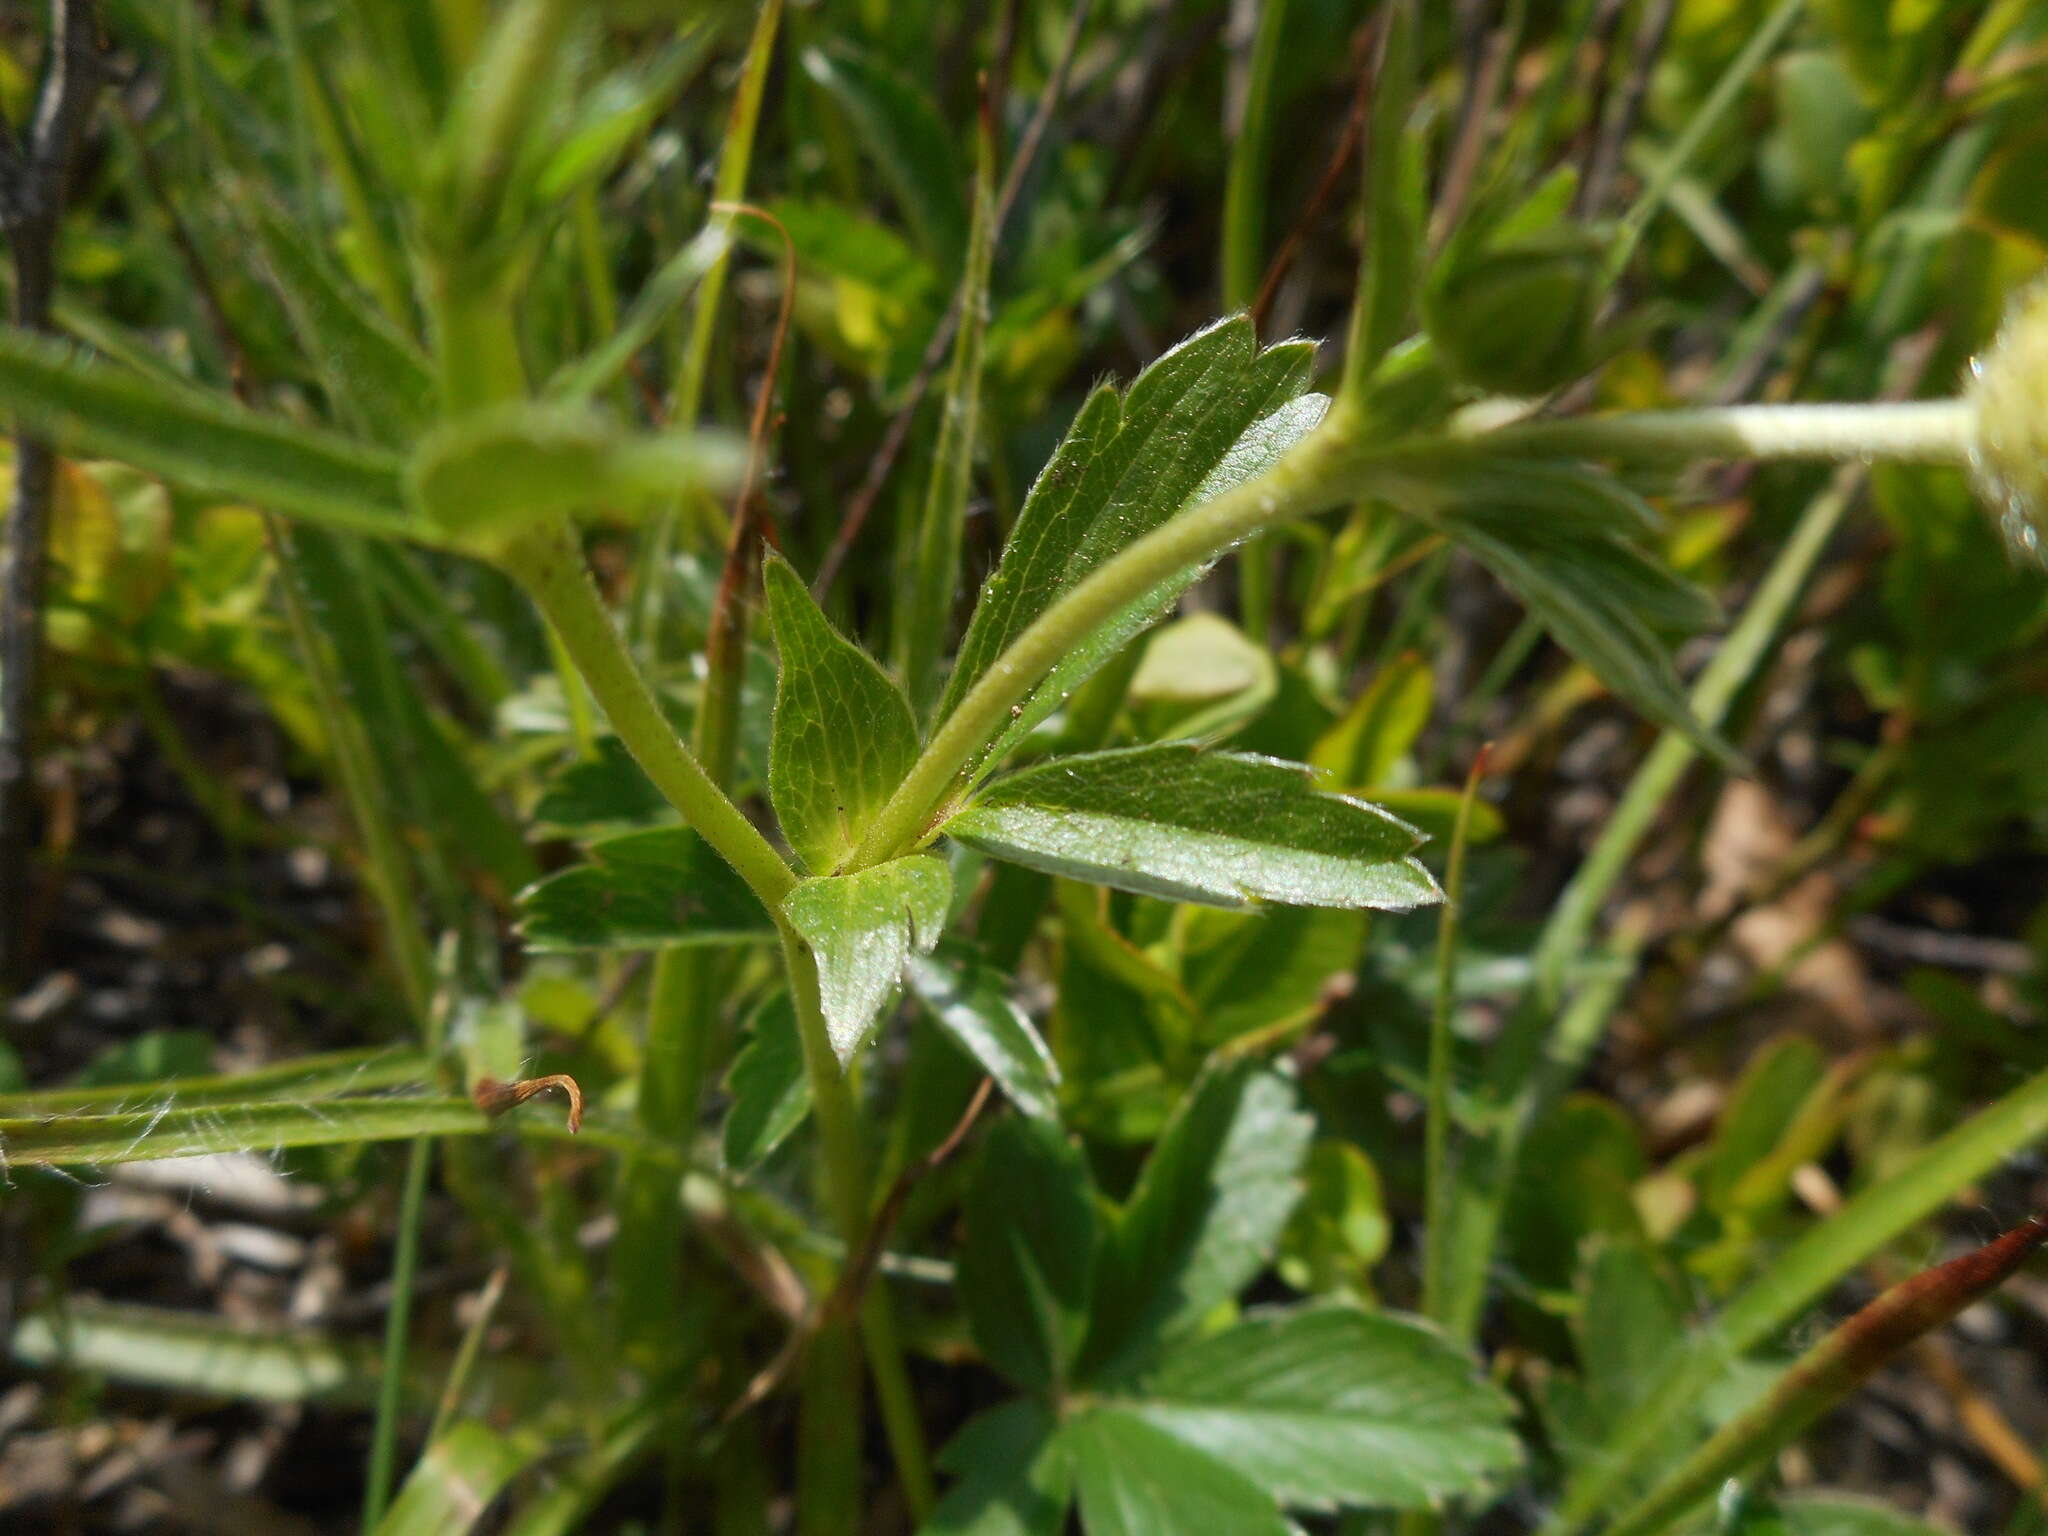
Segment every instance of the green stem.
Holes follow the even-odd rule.
[[[525,538],[506,553],[502,563],[540,607],[617,734],[655,785],[697,833],[736,870],[771,913],[776,913],[798,878],[770,843],[711,779],[676,735],[653,692],[627,650],[597,590],[569,525],[562,522]]]
[[[432,1163],[433,1139],[422,1136],[410,1141],[397,1221],[397,1235],[379,1378],[377,1406],[363,1511],[363,1531],[373,1533],[381,1525],[395,1479],[399,1420],[403,1410],[404,1366],[408,1350],[410,1319],[420,1259],[420,1239],[425,1191]]]
[[[821,1003],[815,959],[806,941],[778,917],[782,948],[820,1139],[826,1197],[848,1254],[858,1253],[864,1243],[869,1217],[867,1162],[849,1084],[832,1046]],[[861,1304],[861,1326],[865,1351],[902,1489],[915,1517],[921,1522],[936,1500],[930,1457],[905,1366],[887,1291],[872,1282]],[[827,1328],[813,1346],[827,1345],[837,1335]],[[834,1432],[848,1434],[849,1426],[839,1425]]]
[[[1422,1311],[1432,1320],[1443,1321],[1452,1189],[1450,1163],[1451,1103],[1451,1071],[1454,1048],[1452,1021],[1460,903],[1472,812],[1483,772],[1486,749],[1482,747],[1472,766],[1454,825],[1444,884],[1444,901],[1440,910],[1435,995],[1432,1014],[1427,1074],[1425,1140],[1425,1244]]]
[[[1640,464],[1711,459],[1861,461],[1881,460],[1961,466],[1969,464],[1976,439],[1974,403],[1961,399],[1897,403],[1745,405],[1513,423],[1478,435],[1491,450],[1527,456],[1608,458]]]

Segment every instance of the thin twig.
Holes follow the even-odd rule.
[[[930,340],[902,405],[889,423],[813,583],[813,595],[822,602],[845,563],[904,444],[915,415],[947,355],[962,317],[962,294],[958,289]],[[1037,106],[1002,183],[992,217],[991,242],[998,242],[1060,100],[1092,6],[1092,0],[1078,0],[1072,11],[1059,58],[1040,95]]]
[[[18,875],[28,867],[34,806],[33,735],[40,683],[46,538],[56,479],[56,454],[48,438],[17,430],[13,491],[6,515],[4,612],[0,612],[0,870],[14,872],[0,881],[0,979],[10,978],[25,964],[27,947],[25,927],[32,884]],[[10,128],[0,143],[0,230],[4,230],[15,271],[13,322],[23,330],[48,330],[56,275],[56,247],[69,174],[102,81],[97,14],[91,0],[52,0],[44,70],[33,119],[25,139]]]

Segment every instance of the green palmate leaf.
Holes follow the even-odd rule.
[[[1422,839],[1412,828],[1376,806],[1317,790],[1306,766],[1171,743],[1052,759],[996,780],[943,826],[948,836],[998,857],[1066,876],[1172,900],[1230,907],[1261,901],[1332,907],[1406,910],[1441,899],[1436,883],[1412,853]]]
[[[382,449],[259,415],[224,397],[117,370],[54,340],[11,329],[0,329],[0,405],[51,436],[67,451],[109,456],[193,489],[251,501],[293,515],[371,533],[432,540],[437,534],[405,510],[397,459]]]
[[[588,407],[565,402],[515,401],[464,416],[435,429],[420,442],[406,468],[407,491],[420,513],[452,542],[488,540],[567,512],[600,508],[628,511],[693,486],[723,486],[735,480],[741,461],[731,442],[717,436],[685,432],[635,434]]]
[[[755,1169],[804,1121],[811,1101],[795,1014],[788,993],[779,993],[755,1010],[747,1026],[746,1038],[734,1058],[724,1085],[731,1101],[722,1132],[721,1149],[725,1166],[741,1174]]]
[[[965,1205],[966,1237],[960,1254],[958,1287],[973,1337],[988,1361],[1025,1391],[1056,1397],[1064,1387],[1086,1324],[1098,1239],[1094,1189],[1082,1157],[1055,1122],[1012,1117],[998,1121],[985,1140]]]
[[[1231,1536],[1298,1536],[1273,1497],[1232,1467],[1150,1424],[1124,1407],[1093,1407],[1065,1424],[1059,1441],[1072,1466],[1086,1536],[1181,1536],[1200,1531],[1229,1532]]]
[[[1325,1510],[1341,1506],[1430,1508],[1448,1496],[1473,1493],[1520,1463],[1520,1445],[1510,1426],[1512,1405],[1503,1393],[1476,1375],[1471,1362],[1432,1328],[1418,1321],[1333,1305],[1261,1314],[1171,1352],[1124,1407],[1135,1416],[1231,1467],[1289,1507]]]
[[[1114,554],[1187,507],[1207,501],[1264,470],[1319,422],[1328,401],[1305,393],[1313,358],[1309,343],[1287,343],[1259,353],[1250,320],[1237,316],[1186,339],[1147,368],[1122,396],[1106,385],[1091,395],[1026,498],[996,571],[982,591],[940,710],[948,713],[1009,645],[1056,600]],[[1196,565],[1160,583],[1077,647],[1035,690],[983,761],[991,767],[1130,637],[1158,618],[1201,572]]]
[[[771,739],[769,785],[776,813],[789,844],[810,870],[823,875],[835,871],[856,848],[872,817],[908,771],[918,752],[917,730],[907,699],[873,659],[834,630],[793,570],[781,559],[771,559],[764,574],[768,612],[780,661]]]
[[[807,74],[839,103],[877,165],[926,252],[943,271],[957,270],[966,243],[970,217],[962,191],[968,180],[954,149],[955,138],[926,92],[868,52],[840,41],[827,48],[806,50],[801,61]]]
[[[958,1479],[930,1517],[919,1529],[919,1536],[1061,1536],[1072,1496],[1072,1468],[1051,1409],[1033,1400],[1017,1400],[986,1411],[969,1421],[942,1450],[937,1465]]]
[[[667,826],[600,840],[588,848],[592,860],[537,882],[520,894],[521,930],[530,949],[542,951],[606,948],[644,948],[683,944],[713,944],[774,938],[772,920],[738,875],[691,831]]]
[[[616,736],[600,737],[595,757],[575,760],[549,780],[533,813],[538,824],[587,833],[598,828],[617,830],[626,825],[639,825],[673,819],[673,810]]]
[[[1050,1121],[1058,1120],[1058,1069],[1042,1037],[1008,993],[1007,979],[982,961],[967,946],[943,947],[933,956],[913,956],[906,969],[911,987],[933,1018],[1026,1115]]]
[[[1130,1202],[1110,1229],[1097,1270],[1096,1297],[1080,1373],[1091,1378],[1116,1377],[1141,1366],[1160,1341],[1236,1295],[1268,1262],[1301,1191],[1299,1175],[1314,1123],[1300,1108],[1295,1085],[1275,1071],[1248,1061],[1208,1070],[1189,1093],[1149,1157]]]
[[[393,448],[411,440],[433,413],[434,384],[428,361],[380,313],[371,299],[350,287],[302,232],[298,224],[265,195],[249,196],[247,217],[272,284],[283,303],[299,343],[313,363],[323,388],[348,421]]]
[[[374,1531],[374,1536],[457,1536],[473,1528],[489,1509],[500,1491],[549,1448],[544,1438],[528,1429],[504,1434],[478,1421],[466,1420],[453,1425],[424,1450]]]
[[[945,922],[951,894],[951,874],[943,861],[931,856],[911,856],[846,875],[805,879],[784,900],[784,914],[815,952],[822,1005],[833,1047],[841,1062],[845,1063],[868,1037],[912,954],[932,948]]]
[[[1591,1242],[1582,1278],[1583,1306],[1577,1322],[1577,1343],[1589,1402],[1601,1425],[1609,1430],[1627,1421],[1654,1383],[1643,1362],[1670,1358],[1685,1344],[1685,1313],[1682,1301],[1660,1269],[1648,1242],[1605,1234]]]

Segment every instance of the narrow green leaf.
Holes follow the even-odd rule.
[[[1110,1231],[1097,1272],[1096,1298],[1080,1374],[1091,1379],[1115,1378],[1141,1366],[1160,1341],[1236,1295],[1268,1262],[1301,1191],[1299,1174],[1314,1127],[1290,1081],[1263,1065],[1239,1062],[1208,1070],[1186,1097],[1146,1163],[1130,1202]]]
[[[412,505],[452,543],[500,536],[560,514],[592,509],[631,510],[695,486],[724,486],[736,480],[741,461],[732,444],[720,437],[694,432],[633,433],[592,409],[565,402],[513,401],[455,419],[433,430],[420,442],[407,466],[406,481]]]
[[[572,1536],[585,1529],[592,1510],[662,1430],[672,1425],[672,1405],[657,1392],[632,1403],[610,1417],[596,1442],[589,1444],[568,1465],[555,1471],[549,1488],[510,1513],[501,1529],[501,1536]]]
[[[597,396],[625,373],[635,354],[650,343],[688,295],[730,250],[729,227],[722,221],[705,229],[658,267],[621,318],[618,330],[582,359],[562,365],[548,381],[544,394],[560,402],[585,402]]]
[[[256,191],[245,198],[247,222],[256,235],[262,262],[325,391],[350,420],[386,446],[399,447],[412,439],[433,413],[435,387],[430,365],[418,349],[386,320],[371,299],[350,287],[294,222],[267,195]]]
[[[1298,905],[1406,910],[1441,899],[1434,880],[1412,855],[1421,835],[1377,806],[1315,789],[1308,767],[1245,754],[1202,751],[1188,744],[1172,743],[1052,759],[994,781],[942,828],[949,836],[998,857],[1057,874],[1167,899],[1230,907],[1266,900]]]
[[[827,47],[807,49],[801,58],[805,72],[840,104],[884,177],[904,215],[935,264],[944,271],[958,270],[966,243],[970,217],[962,191],[968,180],[953,147],[956,138],[928,94],[874,55],[842,40]]]
[[[1986,1244],[1892,1286],[1807,1350],[1758,1401],[1721,1425],[1710,1438],[1606,1527],[1616,1536],[1657,1536],[1706,1501],[1729,1479],[1743,1476],[1804,1435],[1829,1410],[1918,1339],[1992,1292],[2022,1266],[2048,1238],[2048,1221],[2031,1218]]]
[[[421,1454],[383,1518],[374,1526],[375,1536],[458,1536],[474,1528],[509,1482],[551,1449],[545,1440],[528,1428],[503,1433],[473,1419],[453,1424]]]
[[[800,1125],[809,1112],[811,1100],[795,1015],[787,992],[779,992],[754,1011],[724,1083],[731,1101],[720,1138],[724,1166],[740,1175],[753,1171]]]
[[[1224,1332],[1181,1346],[1166,1357],[1124,1407],[1135,1416],[1231,1467],[1289,1507],[1328,1511],[1341,1506],[1412,1509],[1433,1507],[1449,1496],[1477,1493],[1493,1478],[1519,1466],[1521,1453],[1506,1395],[1477,1375],[1472,1363],[1434,1329],[1417,1320],[1333,1305],[1256,1314]]]
[[[591,861],[543,879],[520,893],[521,931],[529,948],[540,952],[596,948],[649,948],[680,944],[713,944],[772,939],[774,930],[768,914],[735,872],[692,832],[683,827],[661,827],[604,839],[589,846]]]
[[[22,1319],[11,1336],[11,1357],[27,1367],[55,1367],[107,1375],[124,1382],[200,1396],[282,1403],[324,1402],[365,1407],[375,1399],[378,1357],[375,1347],[362,1341],[336,1339],[308,1330],[238,1327],[209,1315],[135,1306],[117,1306],[71,1297],[62,1312],[41,1312]],[[420,1399],[429,1402],[432,1383],[422,1383]]]
[[[100,1114],[65,1114],[0,1120],[0,1150],[9,1162],[61,1166],[120,1163],[230,1151],[269,1151],[288,1147],[344,1144],[442,1134],[479,1134],[490,1124],[469,1099],[396,1097],[220,1104]]]
[[[1057,1122],[1059,1070],[1042,1037],[1010,995],[1007,979],[965,946],[943,946],[931,957],[912,956],[906,971],[913,991],[940,1026],[1000,1087],[1013,1104],[1026,1115]]]
[[[679,36],[651,58],[611,74],[579,93],[574,119],[547,153],[536,175],[536,194],[544,202],[557,203],[581,186],[605,177],[650,129],[682,81],[702,60],[722,30],[701,17],[684,22]]]
[[[912,855],[851,874],[803,880],[784,900],[784,914],[815,952],[823,1010],[834,1049],[842,1064],[867,1040],[912,954],[929,950],[936,942],[946,920],[951,894],[951,874],[942,859]]]
[[[983,589],[940,708],[948,713],[1010,643],[1052,603],[1121,549],[1177,514],[1259,474],[1318,423],[1328,403],[1321,396],[1305,394],[1313,359],[1309,343],[1287,343],[1259,352],[1249,319],[1236,316],[1197,333],[1158,359],[1120,396],[1106,385],[1091,395],[1028,495],[994,574]],[[1165,580],[1084,642],[1040,684],[983,761],[991,767],[1131,637],[1160,617],[1203,569],[1196,565]]]
[[[1374,86],[1364,189],[1366,234],[1348,340],[1343,392],[1349,404],[1361,394],[1364,382],[1406,334],[1414,304],[1416,279],[1426,221],[1426,136],[1406,132],[1417,94],[1417,20],[1411,0],[1396,0],[1386,11]]]
[[[1080,1153],[1055,1122],[1007,1116],[989,1129],[965,1203],[966,1235],[960,1252],[958,1288],[973,1338],[991,1364],[1027,1392],[1056,1398],[1064,1388],[1086,1325],[1099,1235],[1093,1185]]]
[[[449,869],[475,870],[508,891],[519,889],[539,873],[523,836],[485,790],[446,723],[429,712],[425,695],[405,670],[371,567],[368,544],[331,530],[303,527],[291,531],[287,546],[294,574],[302,584],[309,616],[332,649],[337,693],[357,717],[364,743],[378,764],[377,785],[390,794],[390,817],[420,831],[417,847],[426,884],[441,896],[444,920],[457,899]]]
[[[217,1103],[304,1100],[424,1084],[431,1077],[429,1059],[416,1049],[380,1046],[295,1058],[245,1072],[150,1079],[145,1088],[149,1101],[188,1108]],[[35,1118],[67,1112],[114,1111],[133,1104],[145,1094],[133,1083],[20,1091],[0,1096],[0,1119]]]
[[[1063,1426],[1060,1442],[1071,1462],[1086,1536],[1182,1536],[1201,1531],[1228,1532],[1232,1536],[1298,1536],[1271,1496],[1234,1469],[1120,1407],[1101,1406],[1089,1409]]]
[[[1031,1400],[1014,1400],[979,1414],[959,1430],[938,1456],[938,1467],[958,1478],[929,1519],[919,1527],[919,1536],[1062,1536],[1072,1495],[1072,1470],[1053,1415],[1045,1405]]]
[[[407,513],[399,479],[399,461],[382,449],[260,415],[223,396],[119,371],[49,338],[0,327],[0,404],[53,437],[66,451],[115,458],[194,490],[248,500],[278,511],[368,533],[433,541],[437,533]]]
[[[979,134],[972,225],[958,295],[960,317],[946,377],[938,398],[939,426],[926,493],[918,519],[906,526],[902,567],[906,580],[898,601],[895,659],[916,713],[928,713],[939,682],[939,666],[950,633],[960,582],[960,559],[978,431],[989,306],[989,284],[994,238],[994,141],[986,123]]]
[[[764,573],[768,612],[780,661],[771,739],[769,779],[771,797],[786,839],[810,871],[830,875],[855,850],[872,817],[908,772],[919,746],[909,701],[870,656],[835,631],[786,561],[771,557]]]

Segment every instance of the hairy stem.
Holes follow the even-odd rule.
[[[1632,463],[1686,462],[1703,459],[1884,461],[1968,465],[1975,440],[1975,408],[1965,399],[1895,403],[1747,405],[1515,423],[1483,434],[1486,444],[1507,454],[1609,458]]]
[[[827,1200],[851,1261],[863,1248],[869,1221],[869,1171],[850,1087],[832,1046],[820,998],[815,960],[808,943],[778,916],[782,950],[819,1132]],[[871,1285],[861,1303],[861,1334],[900,1482],[914,1514],[921,1520],[934,1503],[934,1484],[923,1429],[909,1384],[888,1293]],[[817,1347],[847,1336],[829,1327],[820,1333]],[[832,1431],[844,1435],[850,1426],[841,1424]]]
[[[771,913],[779,913],[782,900],[797,882],[795,874],[764,836],[711,779],[676,734],[652,690],[628,652],[596,588],[569,525],[560,522],[517,543],[502,561],[543,612],[619,737],[655,785],[695,831],[736,870]]]

